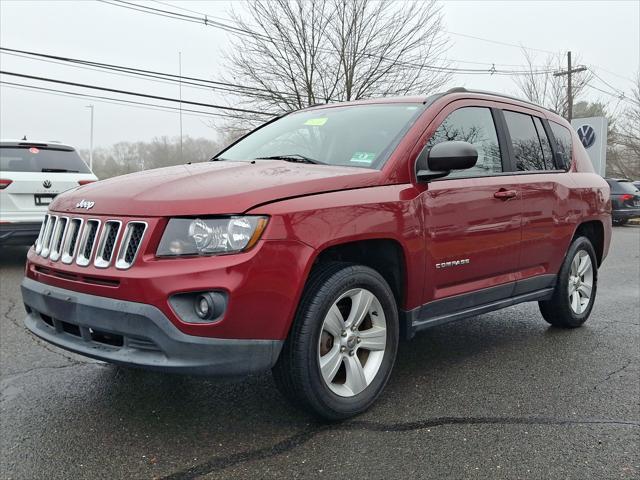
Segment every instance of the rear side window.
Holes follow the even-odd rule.
[[[543,151],[533,119],[530,115],[508,111],[504,111],[505,119],[512,143],[516,164],[517,171],[528,171],[545,170],[545,160]]]
[[[67,172],[72,173],[90,173],[90,169],[80,157],[75,150],[70,150],[43,148],[33,146],[17,147],[10,147],[0,146],[0,170],[14,172],[40,172],[63,173]]]
[[[627,181],[607,180],[611,188],[611,193],[618,194],[634,194],[638,192],[638,190],[631,181]]]
[[[554,122],[548,121],[556,143],[556,150],[559,155],[563,157],[563,163],[566,165],[570,165],[572,157],[572,136],[570,130],[563,126]]]
[[[428,142],[429,148],[444,141],[463,141],[473,144],[478,151],[478,159],[476,165],[472,168],[460,171],[453,171],[445,178],[485,176],[503,172],[500,150],[494,120],[490,109],[485,107],[463,107],[451,113],[441,124]]]
[[[554,164],[553,155],[551,144],[542,123],[540,119],[536,117],[533,117],[534,122],[538,135],[542,149],[545,165],[547,170],[553,170],[556,168]]]

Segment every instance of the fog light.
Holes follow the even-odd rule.
[[[195,302],[195,312],[201,319],[205,320],[209,320],[214,317],[212,317],[212,313],[215,309],[212,299],[211,300],[210,295],[205,293],[197,296]]]
[[[220,291],[206,291],[202,292],[187,292],[175,294],[169,298],[170,303],[174,311],[183,322],[190,323],[203,323],[219,321],[224,314],[227,307],[227,293]]]

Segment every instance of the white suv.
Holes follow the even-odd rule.
[[[73,147],[57,143],[44,142],[1,140],[0,145],[0,245],[12,244],[17,245],[27,245],[33,243],[37,237],[49,204],[58,193],[98,180]]]

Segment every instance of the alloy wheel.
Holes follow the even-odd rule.
[[[324,319],[318,345],[318,359],[321,375],[325,383],[334,394],[344,397],[351,397],[360,393],[374,380],[381,366],[385,353],[387,334],[387,326],[385,314],[379,301],[373,293],[363,288],[356,288],[343,293],[332,305]]]
[[[591,298],[593,283],[593,266],[591,258],[587,252],[583,250],[579,250],[572,260],[568,284],[568,293],[571,309],[575,314],[580,315],[588,308]]]

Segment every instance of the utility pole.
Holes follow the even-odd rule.
[[[88,105],[85,107],[90,109],[90,145],[89,162],[89,166],[92,171],[93,171],[93,150],[94,128],[94,105]]]
[[[571,51],[567,51],[567,70],[554,73],[555,77],[567,75],[567,104],[568,102],[567,111],[567,119],[570,123],[572,119],[573,100],[572,87],[572,74],[588,70],[585,66],[580,66],[572,69],[571,55]]]
[[[179,53],[179,98],[180,102],[179,107],[179,112],[180,134],[180,162],[183,158],[183,131],[182,108],[182,99],[181,66],[181,50]]]

